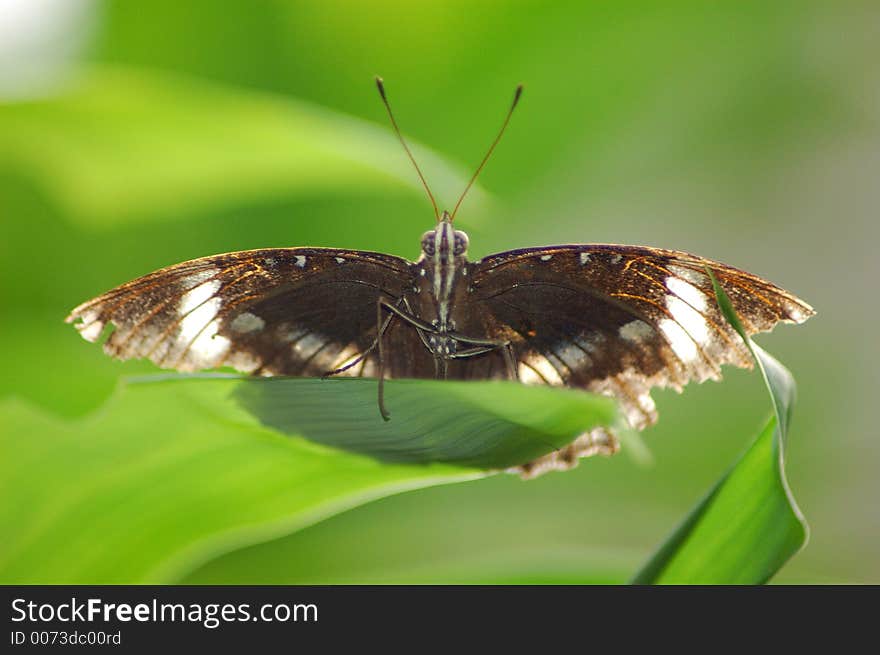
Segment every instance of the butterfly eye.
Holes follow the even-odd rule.
[[[424,233],[421,243],[421,247],[424,253],[429,257],[433,257],[435,253],[435,233],[433,230]]]
[[[453,252],[455,256],[463,255],[467,250],[469,241],[467,235],[461,231],[455,231],[454,236],[454,243]]]

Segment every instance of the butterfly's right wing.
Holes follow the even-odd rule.
[[[121,359],[148,358],[162,368],[191,371],[228,366],[247,373],[271,375],[317,376],[339,367],[370,348],[376,335],[378,297],[399,298],[412,284],[411,263],[401,258],[379,253],[323,248],[291,248],[243,251],[202,258],[167,267],[120,286],[75,308],[67,318],[89,342],[98,340],[109,324],[115,328],[103,346],[107,353]],[[370,356],[348,371],[349,375],[374,375],[375,358]]]
[[[518,250],[492,255],[471,265],[468,315],[482,317],[483,326],[468,325],[470,333],[480,331],[511,340],[516,357],[519,376],[523,381],[577,387],[613,396],[620,401],[633,427],[643,427],[656,421],[656,411],[649,392],[653,386],[680,388],[690,380],[719,379],[721,364],[751,367],[751,355],[720,312],[706,267],[712,270],[750,334],[768,330],[779,322],[802,322],[814,313],[809,305],[766,280],[726,265],[682,252],[635,246],[605,245],[566,245]],[[502,356],[497,352],[468,361],[457,371],[460,377],[504,376]]]

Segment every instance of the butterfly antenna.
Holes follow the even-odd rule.
[[[377,87],[388,114],[393,127],[404,149],[412,162],[425,189],[433,207],[437,221],[440,222],[440,215],[437,204],[424,176],[406,142],[403,137],[395,119],[384,89],[384,84],[382,78],[378,76],[375,78]]]
[[[513,101],[502,126],[498,134],[464,190],[454,208],[450,220],[453,220],[464,198],[479,175],[499,142],[507,127],[514,110],[522,94],[523,89],[523,85],[519,84],[516,89]]]

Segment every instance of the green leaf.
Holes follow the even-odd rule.
[[[303,435],[312,441],[394,462],[446,462],[485,468],[505,468],[526,462],[568,444],[573,437],[585,431],[585,416],[595,417],[593,425],[608,424],[614,419],[613,404],[605,399],[576,392],[537,387],[530,392],[525,403],[520,385],[499,382],[451,384],[445,381],[425,380],[400,380],[394,382],[393,421],[376,421],[377,411],[376,384],[365,384],[361,379],[338,379],[336,393],[327,393],[327,381],[318,379],[256,379],[240,386],[235,393],[243,405],[263,423],[282,433]],[[572,402],[577,403],[583,411],[571,412]]]
[[[171,583],[199,564],[235,548],[287,534],[356,505],[408,489],[477,478],[522,459],[546,453],[596,425],[610,425],[616,418],[611,401],[572,391],[535,388],[504,382],[389,381],[386,390],[392,421],[382,422],[375,404],[375,380],[247,380],[201,376],[123,385],[99,413],[79,422],[59,422],[14,399],[0,404],[0,494],[17,502],[0,505],[0,581],[7,583]],[[419,461],[438,459],[457,463],[390,463],[351,450]],[[285,400],[297,407],[296,412],[267,411],[274,400]],[[287,436],[265,426],[261,421],[282,421]],[[323,445],[334,440],[351,452]],[[292,436],[299,428],[312,439]],[[366,441],[381,441],[379,450]]]
[[[77,223],[88,228],[177,215],[191,211],[222,208],[233,202],[352,189],[369,191],[404,185],[417,189],[417,178],[392,132],[385,125],[377,125],[287,97],[215,84],[189,77],[126,67],[97,66],[88,70],[68,93],[52,99],[0,105],[0,158],[36,178]],[[416,148],[424,167],[431,171],[435,191],[462,190],[467,179],[431,152]],[[478,189],[472,201],[486,197]]]
[[[759,584],[768,581],[805,543],[808,537],[808,526],[791,493],[784,471],[784,451],[796,389],[794,378],[783,365],[752,342],[746,333],[728,298],[709,269],[721,311],[749,347],[766,384],[774,410],[774,415],[748,449],[722,477],[651,558],[633,580],[634,584]]]

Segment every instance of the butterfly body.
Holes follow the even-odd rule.
[[[415,329],[422,343],[433,359],[434,378],[464,378],[469,367],[460,364],[469,359],[510,347],[509,339],[492,338],[471,305],[473,289],[468,285],[468,274],[473,268],[467,259],[468,236],[462,231],[454,229],[448,213],[444,212],[435,229],[424,233],[421,243],[421,256],[413,267],[414,286],[397,303],[390,300],[383,306]],[[509,377],[516,377],[512,356],[506,359]]]

